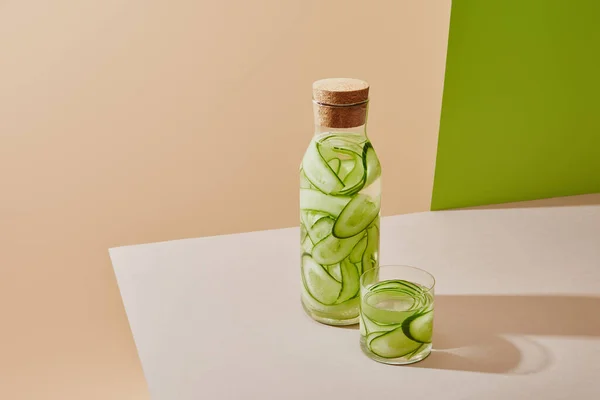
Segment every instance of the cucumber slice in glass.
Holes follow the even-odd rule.
[[[358,292],[359,288],[359,279],[360,277],[356,268],[347,258],[340,263],[341,269],[342,281],[342,288],[336,303],[342,303],[356,296]]]
[[[325,265],[334,264],[340,262],[350,255],[350,253],[354,247],[362,237],[358,235],[350,238],[344,239],[337,238],[332,235],[329,235],[318,243],[313,247],[312,256],[316,262]]]
[[[417,342],[424,343],[431,343],[433,327],[433,312],[432,310],[425,313],[414,315],[403,322],[402,328],[405,335],[409,338]]]
[[[355,195],[342,211],[335,222],[333,229],[333,235],[339,238],[346,238],[354,236],[361,232],[371,224],[378,215],[380,210],[380,203],[379,198],[375,199],[368,195],[359,193]]]
[[[344,196],[331,196],[323,193],[317,190],[307,189],[300,189],[300,208],[305,211],[315,211],[325,213],[330,215],[333,217],[337,217],[348,203],[349,203],[352,197]]]
[[[374,354],[384,358],[393,358],[402,357],[414,352],[421,347],[422,343],[414,341],[407,337],[401,328],[396,328],[395,330],[381,334],[380,336],[376,337],[369,342],[367,337],[367,342],[370,349]]]
[[[302,268],[304,283],[309,294],[315,299],[321,303],[326,305],[333,304],[337,299],[341,290],[341,283],[335,280],[323,267],[313,260],[314,259],[305,253],[302,257]]]
[[[312,141],[303,159],[302,168],[309,181],[322,192],[330,194],[339,192],[344,187],[344,183],[339,179],[336,173],[325,160],[322,156],[319,150],[321,146],[317,141]]]

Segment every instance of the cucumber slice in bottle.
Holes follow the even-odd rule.
[[[352,197],[344,196],[330,196],[317,190],[307,189],[300,189],[300,208],[305,211],[315,211],[329,214],[334,217],[338,216],[344,208],[350,201]]]
[[[362,257],[365,250],[367,246],[367,236],[364,236],[357,244],[353,249],[349,257],[349,260],[353,263],[359,263],[362,261]]]
[[[330,235],[334,224],[334,220],[328,217],[324,218],[320,218],[312,227],[307,229],[308,234],[310,238],[313,243],[318,243],[326,237]]]
[[[403,333],[409,338],[417,342],[424,343],[431,343],[433,326],[433,312],[432,310],[422,314],[417,314],[405,320],[402,325]]]
[[[343,160],[342,159],[340,168],[338,172],[338,177],[343,181],[354,168],[355,164],[355,159],[350,159],[348,160]]]
[[[326,305],[333,304],[337,299],[341,290],[341,283],[335,280],[323,267],[313,260],[314,259],[305,253],[302,257],[302,269],[304,281],[308,293],[315,299],[321,303]]]
[[[311,238],[307,235],[303,242],[301,244],[302,251],[305,253],[311,253],[314,247],[314,245],[310,239]]]
[[[378,259],[379,237],[379,229],[377,228],[377,224],[373,224],[372,226],[367,229],[367,245],[362,258],[362,265],[363,273],[368,270],[374,267],[378,266]],[[378,216],[375,221],[378,222]]]
[[[328,164],[333,171],[334,171],[336,175],[338,175],[340,168],[341,164],[341,160],[338,158],[334,158],[330,160],[329,159]]]
[[[303,243],[307,235],[307,231],[303,223],[300,223],[300,242]]]
[[[339,282],[342,282],[342,276],[341,267],[339,263],[327,266],[327,270],[331,276]]]
[[[316,262],[325,265],[334,264],[340,262],[350,255],[350,253],[354,247],[363,236],[357,235],[350,238],[343,239],[337,238],[332,235],[329,235],[318,243],[313,247],[312,256]]]
[[[342,303],[356,296],[358,292],[359,288],[359,275],[357,269],[347,258],[340,263],[341,269],[342,281],[342,288],[338,298],[336,301],[337,304]]]
[[[342,304],[326,305],[318,301],[311,296],[304,285],[302,285],[302,300],[305,306],[311,310],[311,312],[322,318],[344,320],[352,319],[358,317],[359,313],[359,298],[357,297],[349,300]]]
[[[300,218],[306,229],[313,227],[317,221],[323,218],[332,218],[329,214],[321,212],[315,211],[307,211],[301,210]]]
[[[375,199],[365,194],[356,194],[342,211],[335,222],[333,229],[333,235],[339,238],[346,238],[354,236],[361,232],[371,224],[378,215],[380,210],[380,203],[379,198]]]
[[[366,171],[365,186],[368,186],[381,176],[381,168],[379,160],[375,153],[373,148],[370,143],[365,146],[365,157]]]
[[[322,146],[314,140],[310,145],[303,159],[302,167],[309,181],[322,192],[330,194],[339,192],[344,187],[344,183],[340,180],[335,172],[325,160],[318,149]]]
[[[300,169],[300,188],[310,189],[315,187],[310,183],[310,182],[306,176],[303,170],[304,169]]]
[[[414,341],[407,337],[404,333],[401,327],[392,331],[384,333],[368,342],[369,347],[372,352],[377,355],[384,358],[393,358],[402,357],[414,352],[416,350],[421,347],[422,343]]]
[[[350,195],[354,194],[358,192],[364,187],[365,183],[365,170],[362,158],[359,156],[351,152],[347,152],[347,154],[352,155],[354,159],[354,167],[346,176],[343,181],[344,186],[342,190],[339,191],[340,194],[345,195]]]

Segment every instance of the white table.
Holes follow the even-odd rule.
[[[299,231],[293,228],[116,248],[109,251],[153,400],[224,399],[485,399],[600,399],[600,206],[447,211],[388,217],[382,220],[381,264],[402,263],[423,267],[437,277],[434,353],[423,362],[406,367],[387,366],[370,360],[360,352],[357,329],[328,327],[312,321],[302,311],[299,299]]]

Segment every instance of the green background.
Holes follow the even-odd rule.
[[[589,193],[600,192],[600,0],[454,0],[452,7],[449,42],[432,205],[432,210]]]

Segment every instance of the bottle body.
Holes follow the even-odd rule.
[[[363,126],[356,129],[318,129],[304,156],[300,170],[300,206],[302,303],[305,310],[314,320],[333,325],[347,325],[357,323],[359,318],[359,279],[362,273],[378,265],[379,245],[381,190],[381,167],[373,146],[367,137]]]

